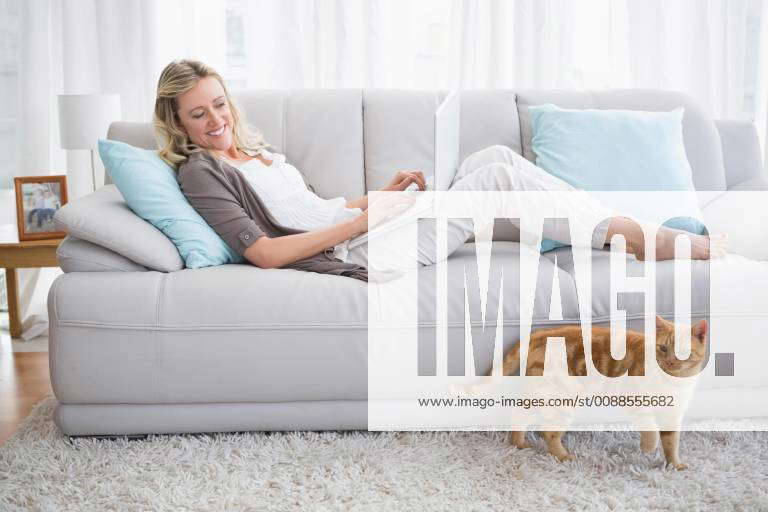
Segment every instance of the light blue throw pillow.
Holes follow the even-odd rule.
[[[101,139],[98,144],[100,157],[112,180],[123,196],[127,204],[138,216],[147,221],[164,233],[175,245],[183,259],[187,268],[196,268],[244,261],[241,257],[226,244],[194,209],[183,195],[176,180],[174,170],[158,156],[157,151],[140,149],[118,141]]]
[[[686,156],[682,130],[683,107],[666,112],[653,112],[622,110],[577,110],[563,109],[552,104],[529,107],[532,129],[532,145],[536,158],[536,165],[579,189],[590,191],[694,191],[691,168]],[[701,212],[695,196],[691,196],[682,208],[687,214],[664,222],[665,226],[700,234],[704,231]],[[641,202],[610,204],[604,200],[605,206],[642,219],[658,218],[664,204]],[[545,252],[564,245],[544,238],[541,251]]]

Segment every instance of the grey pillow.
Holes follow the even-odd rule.
[[[62,230],[75,237],[106,248],[132,261],[150,269],[165,272],[180,270],[184,268],[184,263],[174,244],[159,230],[133,213],[125,203],[122,196],[114,185],[106,185],[93,193],[69,203],[55,213],[54,222],[58,229]]]
[[[70,235],[63,240],[57,250],[57,258],[60,266],[64,272],[92,272],[115,271],[147,271],[146,267],[130,260],[121,255],[102,246],[76,238]]]

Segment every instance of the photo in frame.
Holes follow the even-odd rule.
[[[52,175],[50,176],[41,176],[19,177],[14,178],[18,231],[19,241],[63,238],[67,233],[57,230],[53,222],[53,216],[67,201],[66,175]]]

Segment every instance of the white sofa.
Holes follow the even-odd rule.
[[[56,223],[69,233],[58,254],[65,273],[55,281],[49,295],[51,383],[59,403],[55,419],[63,432],[70,435],[105,435],[211,431],[359,429],[367,428],[367,285],[358,280],[283,269],[260,269],[246,264],[187,270],[169,239],[129,210],[112,184],[88,196],[68,204],[56,215]],[[237,99],[251,121],[286,158],[304,172],[319,196],[353,198],[383,186],[396,168],[420,168],[428,174],[433,170],[433,112],[446,93],[442,91],[359,90],[271,91],[240,92]],[[685,106],[684,137],[696,189],[702,191],[767,190],[755,128],[748,122],[712,119],[683,93],[651,90],[566,91],[556,90],[489,90],[462,92],[461,156],[493,144],[505,144],[533,161],[527,106],[550,102],[566,108],[665,110]],[[690,412],[695,417],[768,416],[768,404],[758,396],[768,390],[768,373],[760,368],[768,353],[768,345],[736,343],[734,349],[715,337],[716,351],[735,352],[736,375],[717,378],[709,367]],[[576,294],[567,260],[552,252],[545,268],[559,275],[565,321],[548,321],[548,304],[534,311],[535,327],[577,320],[573,310]],[[150,123],[113,123],[108,137],[150,149],[155,146]],[[664,286],[672,264],[660,264],[659,314],[670,316],[672,296]],[[592,302],[594,322],[606,322],[609,298],[597,295]],[[645,314],[641,304],[625,303],[630,327],[640,327]],[[458,268],[474,257],[471,243],[450,258],[451,268]],[[501,231],[496,242],[514,258],[514,234]],[[448,318],[464,318],[463,301],[449,302]],[[708,311],[693,296],[692,318],[707,318]],[[513,297],[504,300],[511,316],[517,308]],[[460,274],[449,270],[449,285],[459,283]],[[605,256],[595,252],[600,267],[608,265]]]

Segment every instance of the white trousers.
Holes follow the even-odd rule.
[[[501,145],[494,145],[471,154],[462,163],[450,188],[451,191],[569,191],[578,193],[558,196],[559,201],[567,201],[565,205],[570,223],[583,222],[590,229],[595,228],[591,246],[601,248],[605,245],[609,218],[617,214],[603,205],[593,196],[584,191],[580,191],[564,181],[548,173],[508,147]],[[475,234],[472,219],[452,219],[447,222],[446,244],[447,248],[445,255],[448,256],[465,244],[468,238]],[[424,266],[436,263],[436,232],[431,229],[423,229],[424,235],[418,241],[418,262]],[[569,222],[564,219],[556,219],[544,224],[543,237],[570,245]],[[351,248],[346,260],[363,265],[368,265],[368,243]],[[539,238],[535,234],[521,232],[521,241]],[[419,219],[420,223],[431,219]],[[514,223],[519,229],[521,224]]]

